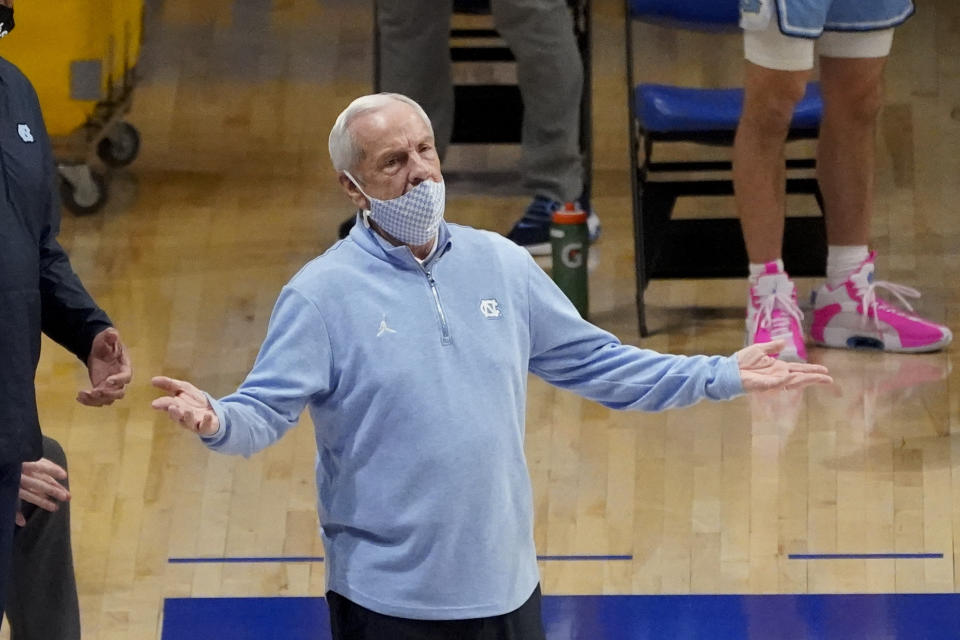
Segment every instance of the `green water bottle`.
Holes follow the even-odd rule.
[[[588,318],[588,289],[587,266],[589,239],[587,220],[588,214],[580,209],[572,202],[567,202],[562,209],[554,212],[550,232],[553,259],[552,274],[553,279],[578,310],[583,318]]]

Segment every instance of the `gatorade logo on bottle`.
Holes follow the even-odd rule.
[[[564,265],[568,268],[579,268],[583,263],[583,244],[579,242],[566,245],[562,248],[561,259]]]

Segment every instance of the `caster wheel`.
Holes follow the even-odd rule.
[[[79,165],[71,167],[60,167],[61,180],[60,185],[60,193],[63,203],[69,210],[78,215],[89,215],[102,209],[106,202],[108,193],[105,179],[102,175],[92,172],[87,165]]]
[[[136,128],[126,122],[119,122],[110,133],[99,141],[96,151],[99,158],[107,165],[114,168],[125,167],[134,161],[138,154],[140,146],[140,135]]]

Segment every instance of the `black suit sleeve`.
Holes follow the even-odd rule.
[[[68,257],[57,240],[60,224],[60,204],[54,162],[46,139],[47,146],[45,155],[49,186],[42,201],[38,203],[38,213],[43,219],[40,229],[40,280],[42,331],[51,338],[73,353],[86,364],[94,337],[112,324],[106,313],[98,307],[73,270]]]

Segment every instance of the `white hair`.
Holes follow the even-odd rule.
[[[351,122],[360,115],[369,112],[379,110],[396,101],[402,102],[411,106],[423,120],[432,132],[432,126],[429,117],[419,104],[407,96],[396,93],[379,93],[359,97],[350,103],[338,116],[330,132],[328,143],[329,152],[334,169],[339,172],[352,169],[361,157],[364,151],[357,142],[350,127]]]

